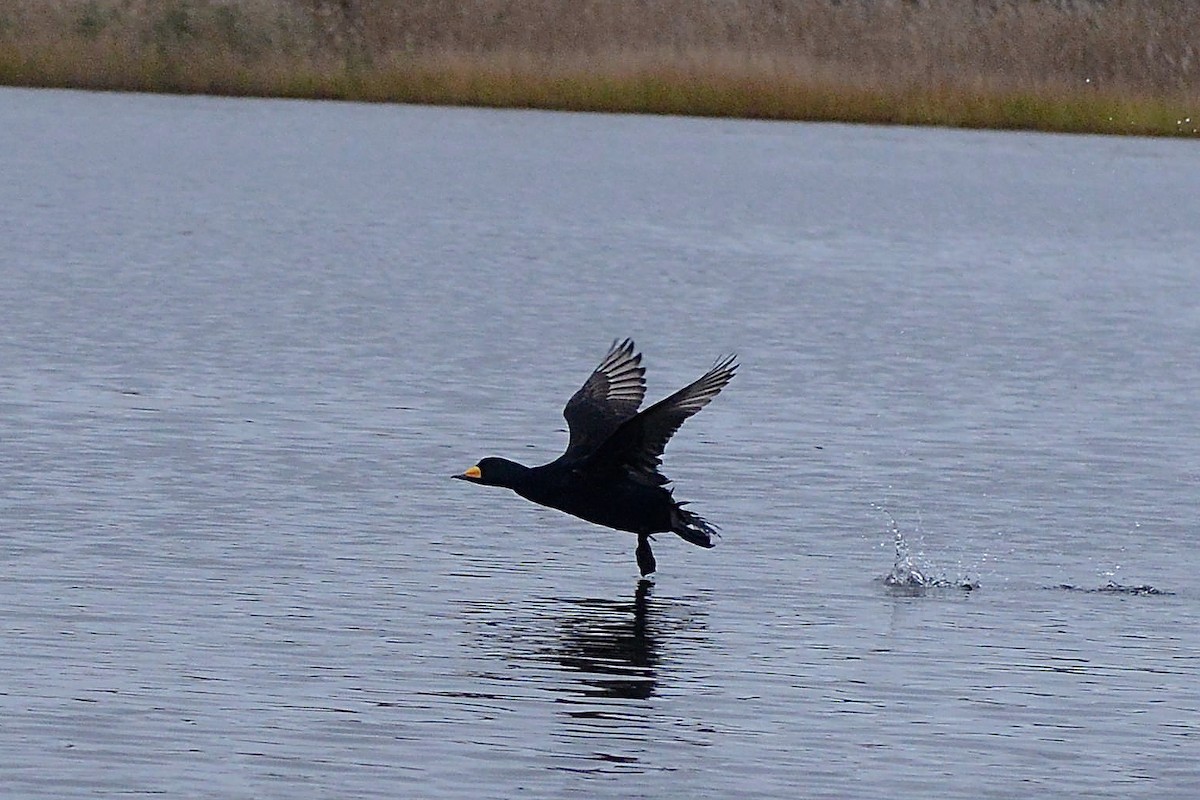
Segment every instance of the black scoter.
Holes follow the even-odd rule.
[[[637,562],[643,578],[656,570],[649,539],[653,533],[673,532],[689,542],[705,548],[714,547],[718,529],[674,499],[667,479],[659,470],[665,445],[686,419],[705,407],[731,380],[738,366],[735,355],[718,360],[701,378],[639,413],[645,393],[644,367],[631,339],[616,343],[582,387],[571,397],[563,412],[569,428],[568,449],[553,462],[532,468],[502,458],[488,457],[455,478],[486,485],[506,487],[529,500],[607,527],[638,534]]]

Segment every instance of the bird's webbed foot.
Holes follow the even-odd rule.
[[[643,578],[656,571],[656,562],[651,547],[648,535],[641,534],[638,538],[638,545],[636,551],[636,557],[640,572]]]

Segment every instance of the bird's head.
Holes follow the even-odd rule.
[[[495,457],[489,457],[483,459],[462,473],[450,477],[484,485],[500,486],[513,488],[529,469],[525,466],[506,459]]]

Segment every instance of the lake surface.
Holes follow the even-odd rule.
[[[841,126],[0,90],[0,790],[6,798],[142,797],[203,798],[833,798],[1192,797],[1200,780],[1200,150],[1194,142]],[[651,402],[700,375],[719,354],[737,351],[743,367],[729,388],[676,435],[664,462],[680,496],[724,531],[713,551],[659,536],[657,582],[638,587],[633,538],[449,477],[489,454],[542,464],[566,445],[561,407],[618,336],[644,350]]]

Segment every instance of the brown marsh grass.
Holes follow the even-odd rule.
[[[1200,4],[1185,0],[440,0],[0,0],[0,84],[657,113],[1193,136],[1200,127]]]

